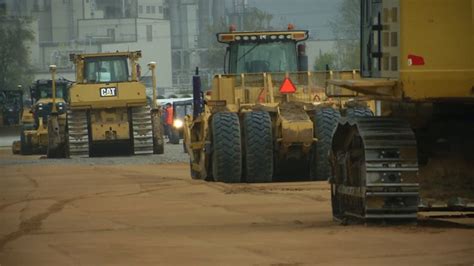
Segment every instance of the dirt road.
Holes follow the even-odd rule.
[[[147,163],[125,164],[113,163],[127,158],[87,159],[79,164],[73,160],[47,161],[9,155],[9,150],[0,150],[0,265],[257,265],[326,265],[330,264],[349,265],[474,265],[474,232],[473,228],[438,222],[423,222],[419,225],[379,226],[352,225],[344,227],[333,222],[330,214],[329,187],[325,182],[288,183],[248,185],[230,185],[190,180],[188,166],[183,163],[151,164],[149,160],[161,158],[156,155],[146,159]]]

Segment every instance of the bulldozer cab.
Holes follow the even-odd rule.
[[[76,75],[78,84],[88,84],[111,83],[118,83],[123,82],[138,81],[140,73],[137,61],[141,56],[140,50],[135,52],[122,52],[110,53],[88,54],[77,54],[79,55],[72,54],[71,59],[76,65]]]
[[[93,108],[91,109],[139,106],[143,106],[147,104],[145,86],[139,82],[140,74],[140,68],[137,61],[141,56],[141,51],[135,51],[131,52],[118,52],[87,54],[71,54],[70,58],[74,63],[76,67],[76,83],[71,89],[71,95],[70,104],[71,108]]]
[[[128,81],[128,65],[127,58],[123,56],[119,56],[115,57],[98,57],[86,58],[84,61],[85,68],[84,69],[85,76],[84,83],[98,83],[119,82],[123,82]]]
[[[298,43],[308,38],[308,31],[298,31],[291,30],[287,31],[249,32],[231,32],[217,34],[218,41],[222,43],[228,44],[225,60],[225,72],[231,74],[254,73],[299,72],[298,71],[307,71],[307,60],[304,54],[304,45]]]

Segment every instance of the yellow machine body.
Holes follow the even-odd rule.
[[[341,121],[335,131],[332,150],[335,176],[333,180],[333,212],[336,217],[355,216],[366,218],[405,218],[416,219],[418,210],[473,210],[474,196],[472,192],[474,187],[472,170],[474,142],[474,25],[474,0],[445,1],[441,0],[383,0],[379,1],[362,1],[361,51],[361,69],[362,79],[354,80],[331,79],[329,83],[338,87],[365,94],[368,98],[379,101],[384,118],[356,121]],[[346,178],[354,178],[354,184],[344,180],[346,175],[340,170],[358,162],[343,161],[343,154],[349,158],[360,156],[356,148],[365,149],[364,158],[358,159],[364,166],[347,169],[353,173],[362,173]],[[389,163],[383,163],[384,158],[389,158],[396,169]],[[399,177],[391,175],[389,171],[398,171]],[[380,162],[380,167],[375,170],[370,168]],[[381,152],[378,158],[373,157],[376,152]],[[360,136],[359,140],[353,140],[354,136]],[[385,191],[398,191],[391,194]],[[377,177],[375,171],[383,177]]]
[[[91,109],[114,108],[124,108],[132,106],[142,106],[147,104],[146,97],[145,86],[141,83],[137,81],[131,81],[133,82],[121,83],[89,84],[84,84],[76,83],[71,89],[71,107],[75,109]],[[118,95],[114,97],[106,98],[100,96],[100,88],[108,88],[106,87],[114,88],[118,91]]]
[[[24,107],[22,111],[21,120],[23,124],[29,123],[33,123],[34,121],[33,112],[32,114],[32,109],[29,107]]]
[[[137,80],[137,65],[136,60],[141,57],[141,52],[118,52],[116,53],[105,53],[81,55],[75,55],[74,59],[76,66],[76,83],[71,87],[70,94],[70,106],[71,110],[84,109],[90,110],[90,122],[92,141],[104,141],[125,140],[130,139],[130,131],[129,116],[127,108],[132,107],[144,106],[147,104],[146,97],[145,86]],[[89,58],[108,58],[124,57],[129,60],[131,68],[131,74],[130,81],[123,82],[104,82],[92,84],[87,82],[84,73],[84,59]],[[112,96],[102,96],[108,93]]]
[[[322,174],[315,174],[315,161],[326,162],[328,154],[320,151],[320,156],[316,159],[316,146],[322,137],[318,137],[318,128],[316,114],[318,110],[331,109],[334,116],[339,115],[340,110],[351,97],[343,99],[333,99],[326,96],[326,91],[333,93],[345,91],[355,97],[356,93],[328,85],[327,81],[333,78],[344,79],[360,79],[358,71],[339,71],[313,72],[304,70],[304,49],[298,43],[308,38],[308,31],[290,30],[286,31],[251,32],[229,32],[216,34],[218,41],[228,45],[227,67],[229,74],[214,75],[211,90],[206,97],[206,102],[199,116],[186,119],[184,130],[185,145],[191,159],[192,177],[227,182],[269,182],[279,175],[308,177],[314,180],[327,178],[327,171]],[[225,159],[228,150],[234,150],[235,158]],[[257,166],[261,160],[265,162],[263,167]],[[366,105],[365,101],[361,101],[360,105]],[[264,158],[258,154],[266,153]],[[257,149],[266,149],[262,153]],[[201,94],[195,91],[195,95]]]
[[[91,155],[97,145],[121,142],[128,153],[153,153],[152,122],[150,115],[150,109],[148,105],[145,85],[140,82],[138,60],[141,56],[141,51],[121,52],[71,55],[71,60],[76,64],[76,83],[70,88],[70,116],[68,120],[71,125],[69,129],[69,144],[72,155]],[[99,148],[95,151],[100,152],[107,149]]]
[[[468,0],[446,1],[440,0],[402,1],[400,3],[400,67],[400,86],[404,94],[404,98],[416,101],[454,99],[464,100],[469,99],[474,100],[474,17],[474,1]],[[422,57],[425,61],[424,65],[415,66],[409,59],[410,54]]]
[[[48,129],[48,121],[55,111],[58,123],[64,126],[66,123],[67,104],[70,82],[62,79],[56,80],[53,75],[51,80],[40,79],[34,82],[30,88],[30,93],[32,106],[23,108],[21,117],[22,129],[20,137],[20,141],[13,143],[12,152],[25,155],[32,154],[46,154],[49,144],[48,139],[49,134]],[[55,88],[56,98],[53,98],[53,87]],[[52,80],[55,79],[54,86]]]
[[[31,112],[24,110],[22,117],[22,123],[25,129],[22,132],[26,141],[30,147],[29,151],[24,154],[28,154],[30,153],[37,154],[45,154],[48,146],[48,134],[47,119],[45,122],[41,116],[36,122],[33,116],[35,116],[34,112],[37,110],[39,105],[46,106],[51,106],[53,102],[53,98],[40,98],[32,107]],[[65,126],[66,122],[66,113],[63,113],[58,116],[59,123]],[[20,150],[13,148],[14,153],[21,153],[21,148],[20,142],[14,142],[13,145],[15,147],[20,148]],[[65,100],[61,98],[56,98],[56,104],[60,104],[64,106],[67,104]],[[27,126],[29,125],[36,125],[34,126]]]
[[[373,31],[375,36],[379,33],[381,42],[374,48],[379,51],[381,57],[371,57],[372,64],[379,67],[367,67],[368,61],[363,62],[362,75],[371,78],[356,81],[352,80],[340,81],[334,79],[331,83],[353,90],[372,95],[377,95],[380,99],[399,100],[415,102],[460,101],[474,101],[474,0],[461,0],[448,2],[441,0],[421,0],[417,1],[401,0],[383,0],[381,6],[381,25],[379,31]]]
[[[74,58],[76,66],[76,83],[71,87],[70,94],[71,95],[70,106],[72,110],[81,109],[86,109],[90,111],[90,124],[92,141],[104,141],[127,140],[131,138],[130,131],[129,114],[126,108],[144,106],[147,104],[146,97],[145,86],[138,81],[137,72],[137,65],[136,61],[141,57],[141,52],[118,52],[116,53],[104,53],[80,55],[75,55]],[[86,81],[84,59],[89,58],[109,58],[123,57],[129,60],[131,68],[131,74],[130,81],[115,82],[111,81],[92,84]],[[108,93],[115,93],[112,95],[103,97]]]

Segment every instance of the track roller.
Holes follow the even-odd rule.
[[[88,125],[87,110],[73,110],[69,109],[67,113],[68,137],[68,148],[70,157],[89,157],[89,134]]]
[[[150,154],[154,153],[153,138],[153,130],[151,113],[149,107],[146,106],[142,107],[136,107],[132,108],[132,122],[134,155],[145,154]]]
[[[332,165],[336,176],[330,179],[331,187],[331,194],[333,214],[336,219],[344,219],[350,217],[355,217],[363,219],[416,219],[419,196],[419,186],[417,178],[418,169],[416,139],[408,123],[402,120],[374,117],[369,118],[341,119],[333,136],[332,149]]]

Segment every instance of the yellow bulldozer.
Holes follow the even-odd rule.
[[[225,73],[213,77],[211,95],[204,97],[198,74],[193,78],[193,115],[185,120],[184,134],[185,148],[190,156],[191,174],[192,178],[232,183],[243,182],[270,182],[276,179],[292,179],[296,176],[318,180],[326,180],[331,176],[328,158],[332,131],[341,115],[341,103],[325,97],[326,81],[331,78],[348,79],[357,79],[359,75],[357,71],[339,72],[309,72],[307,68],[307,59],[304,42],[308,37],[308,30],[294,30],[290,24],[288,30],[263,32],[238,32],[232,29],[228,32],[216,34],[218,41],[227,45],[225,60]],[[355,105],[343,113],[372,113],[366,106]]]
[[[68,97],[68,92],[71,82],[61,79],[55,80],[53,75],[53,80],[36,80],[30,88],[31,101],[32,105],[28,108],[24,108],[22,116],[22,128],[20,137],[20,141],[14,141],[12,149],[14,153],[18,153],[23,155],[36,154],[42,154],[49,153],[48,148],[48,121],[52,114],[56,114],[61,124],[65,124],[66,118],[67,103]]]
[[[120,52],[89,54],[72,54],[70,58],[76,66],[76,83],[70,88],[70,98],[67,116],[67,124],[63,130],[54,120],[51,127],[52,134],[51,147],[60,150],[63,146],[67,152],[52,152],[52,154],[65,154],[72,157],[77,156],[81,157],[123,154],[162,154],[164,150],[163,133],[160,111],[156,105],[156,101],[152,101],[152,107],[148,105],[145,87],[139,80],[139,67],[137,62],[141,55],[140,51]],[[153,78],[154,96],[156,100],[156,92],[155,63],[148,64]]]
[[[447,210],[474,211],[474,174],[473,170],[474,160],[474,20],[474,0],[447,1],[439,0],[371,0],[362,2],[361,48],[362,52],[361,69],[362,79],[354,80],[330,79],[330,84],[364,95],[379,102],[382,116],[340,120],[335,131],[331,147],[331,158],[334,175],[331,179],[332,208],[335,219],[355,217],[365,219],[416,219],[418,211],[442,211]]]

